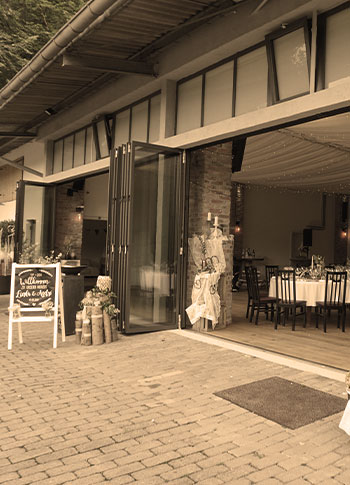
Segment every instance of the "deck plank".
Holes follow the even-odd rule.
[[[266,320],[264,313],[260,314],[258,326],[245,318],[247,299],[246,292],[233,293],[232,314],[232,324],[223,329],[217,329],[210,334],[240,343],[246,344],[313,362],[345,370],[350,370],[350,332],[349,311],[347,315],[345,333],[337,329],[335,313],[327,325],[327,333],[323,332],[321,318],[319,330],[315,328],[315,316],[313,311],[305,329],[303,327],[303,317],[297,319],[296,331],[292,332],[290,320],[284,328],[281,324],[278,329],[274,331],[274,323]]]

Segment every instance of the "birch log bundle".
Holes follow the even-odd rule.
[[[103,318],[102,307],[100,306],[96,306],[92,307],[91,317],[92,331],[92,344],[95,345],[100,345],[104,343],[103,326]]]
[[[103,321],[104,327],[105,343],[111,343],[112,341],[111,321],[110,315],[105,311],[103,311]]]

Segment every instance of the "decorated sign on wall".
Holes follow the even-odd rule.
[[[15,268],[14,304],[18,304],[22,307],[39,307],[44,303],[51,302],[54,307],[55,300],[56,267],[50,267],[44,268],[42,267],[26,267],[23,265]]]

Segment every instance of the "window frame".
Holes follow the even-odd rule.
[[[318,15],[317,22],[317,45],[316,68],[316,91],[319,91],[325,89],[326,50],[326,27],[327,19],[332,16],[346,9],[350,8],[350,1],[347,1],[337,6]]]
[[[147,138],[146,143],[149,143],[150,126],[151,108],[151,99],[161,94],[161,90],[157,90],[151,94],[140,99],[116,111],[111,115],[113,121],[114,131],[116,128],[116,119],[117,115],[123,112],[129,111],[129,123],[128,142],[132,141],[131,140],[132,122],[132,108],[147,101]],[[133,140],[136,141],[141,141],[139,140]],[[113,141],[116,142],[117,140]]]
[[[310,83],[311,61],[311,48],[310,25],[309,21],[307,17],[304,17],[283,28],[281,27],[277,30],[270,33],[265,36],[267,53],[268,67],[270,80],[271,98],[271,105],[276,104],[300,97],[305,95],[310,94]],[[306,51],[306,57],[308,74],[309,86],[307,91],[286,98],[280,99],[278,83],[277,70],[274,47],[274,41],[297,30],[301,29],[303,28]]]
[[[208,126],[210,125],[204,125],[204,109],[206,77],[207,73],[230,62],[233,62],[233,74],[232,97],[232,103],[231,118],[235,116],[236,94],[237,60],[238,58],[263,47],[266,47],[266,39],[243,50],[237,52],[232,55],[221,60],[220,61],[181,79],[176,84],[176,92],[175,115],[175,135],[178,135],[178,116],[179,86],[197,77],[202,77],[201,106],[201,114],[200,118],[201,122],[199,127]],[[268,102],[268,95],[267,98],[267,106]],[[268,84],[267,89],[268,91]]]
[[[101,155],[97,125],[101,120],[104,124],[106,132],[107,144],[109,152],[110,152],[112,144],[112,137],[110,123],[112,119],[113,122],[113,115],[104,115],[94,119],[92,122],[61,137],[53,141],[52,156],[52,165],[51,174],[55,174],[68,171],[68,169],[63,170],[64,152],[64,147],[66,138],[73,137],[73,142],[72,165],[70,169],[75,168],[75,146],[76,134],[80,132],[84,131],[84,163],[77,166],[83,166],[94,162],[86,162],[87,146],[86,148],[87,136],[87,132],[88,128],[92,128],[93,137],[96,153],[96,161],[101,159]],[[62,141],[62,153],[61,168],[58,172],[54,172],[54,162],[55,146],[58,142]],[[110,155],[106,155],[108,156],[102,158],[106,158]]]

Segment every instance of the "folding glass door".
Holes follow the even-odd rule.
[[[18,182],[16,197],[15,260],[18,262],[20,255],[26,247],[34,249],[37,255],[45,256],[53,249],[55,202],[55,186],[26,181]]]
[[[111,162],[110,181],[109,238],[107,252],[109,268],[117,298],[117,303],[121,311],[120,320],[122,329],[127,333],[144,332],[178,327],[179,305],[182,281],[180,276],[183,232],[183,151],[137,142],[118,148],[116,159]]]

